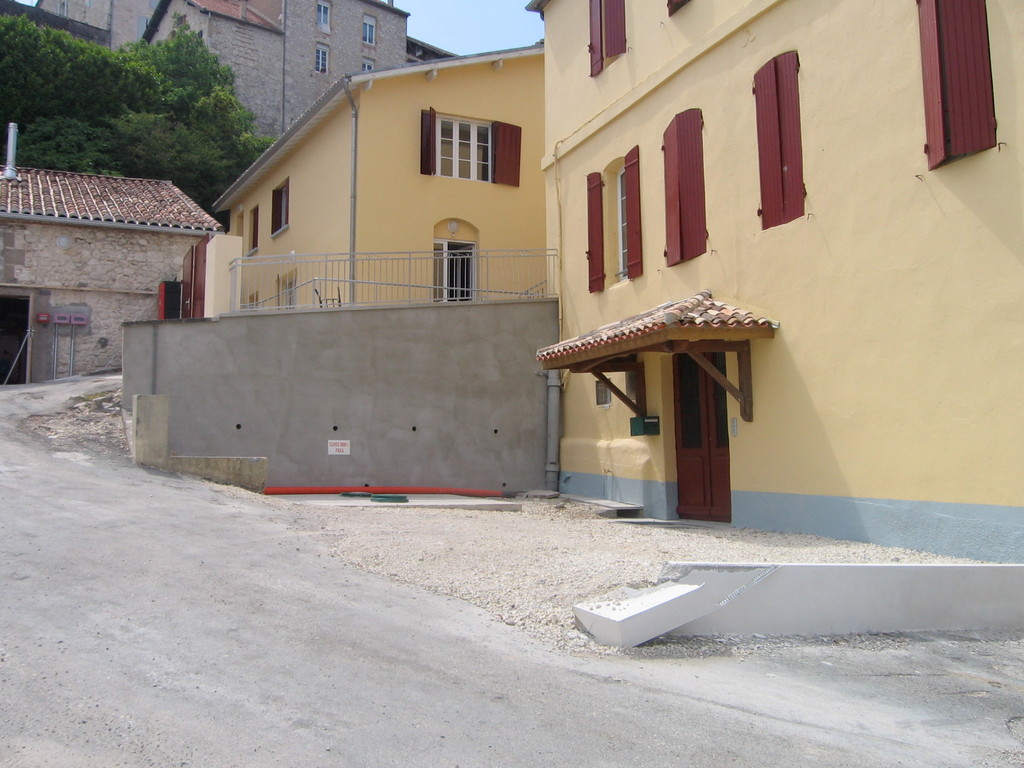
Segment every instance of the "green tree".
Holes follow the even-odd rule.
[[[208,210],[217,197],[272,141],[255,133],[253,117],[236,99],[231,69],[224,67],[187,26],[180,28],[171,39],[151,45],[138,41],[115,52],[75,39],[63,32],[38,28],[22,16],[0,17],[0,70],[6,74],[0,82],[0,119],[20,123],[23,137],[19,154],[19,163],[58,170],[106,173],[171,180]]]
[[[94,173],[112,173],[115,164],[111,158],[112,130],[107,124],[90,124],[75,118],[57,116],[39,118],[32,122],[21,136],[18,158],[19,164],[29,167],[65,170]]]

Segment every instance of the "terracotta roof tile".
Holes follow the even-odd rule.
[[[163,228],[208,231],[221,230],[220,224],[169,181],[118,177],[24,168],[18,168],[19,179],[15,181],[0,178],[0,214],[26,215],[74,220],[141,225]]]
[[[665,303],[645,312],[601,327],[589,332],[540,349],[537,354],[537,360],[548,360],[630,339],[638,339],[669,327],[717,329],[761,328],[774,329],[778,325],[769,319],[731,305],[714,300],[710,291],[705,290],[685,300]]]
[[[241,20],[243,19],[243,3],[239,0],[195,0],[195,5],[217,14]],[[244,20],[259,25],[278,30],[278,26],[250,6],[245,11]]]

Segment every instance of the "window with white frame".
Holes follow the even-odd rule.
[[[489,182],[491,178],[491,124],[487,123],[453,118],[439,117],[437,175],[448,177]]]
[[[315,72],[320,73],[327,73],[329,68],[329,51],[328,47],[317,43],[315,51]]]
[[[330,31],[330,24],[331,6],[327,3],[321,0],[317,2],[316,15],[317,26],[320,30],[328,32]]]
[[[445,302],[473,300],[477,287],[476,260],[476,243],[448,240],[436,240],[434,244],[435,264],[435,284],[438,290],[437,299]]]
[[[368,58],[363,58],[361,65],[361,71],[366,72],[373,71],[375,68],[375,60]]]
[[[486,121],[438,114],[434,108],[421,110],[420,153],[420,173],[426,175],[481,181],[518,187],[520,180],[520,160],[522,141],[522,127],[499,121]]]
[[[363,15],[362,32],[362,43],[369,45],[376,45],[376,21],[375,17],[368,15]]]
[[[616,193],[617,203],[616,207],[618,215],[616,228],[617,276],[619,280],[627,280],[628,250],[627,223],[628,219],[627,208],[627,199],[625,166],[617,173]]]

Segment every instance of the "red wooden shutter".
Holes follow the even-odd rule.
[[[804,194],[798,84],[797,77],[799,64],[796,52],[788,52],[769,61],[755,75],[754,82],[760,175],[762,228],[767,229],[790,221],[804,214]]]
[[[759,159],[762,228],[766,229],[783,223],[782,174],[782,160],[779,130],[779,116],[775,64],[775,60],[770,60],[754,76],[754,88]]]
[[[945,56],[946,89],[949,96],[946,112],[949,129],[949,153],[951,157],[959,157],[996,146],[996,128],[990,54],[985,0],[943,0],[941,7],[941,23],[942,45]]]
[[[642,233],[641,212],[639,147],[635,146],[625,155],[624,180],[626,203],[627,278],[631,279],[641,276],[643,271]]]
[[[193,291],[193,282],[195,271],[195,259],[196,247],[192,246],[186,253],[183,261],[182,276],[182,280],[179,289],[179,305],[178,318],[189,319],[193,317],[191,300]]]
[[[521,126],[499,122],[493,122],[492,127],[492,138],[494,150],[494,182],[518,187],[520,182]]]
[[[190,317],[195,318],[205,318],[206,269],[207,263],[207,248],[212,236],[207,235],[194,247],[193,278],[191,290]]]
[[[926,150],[930,170],[948,161],[996,146],[996,126],[986,8],[985,0],[919,0],[919,16],[921,37],[926,129]]]
[[[796,51],[791,51],[776,57],[776,81],[779,104],[780,140],[782,165],[783,219],[786,223],[804,215],[805,203],[802,156],[802,139],[798,82],[799,60]]]
[[[602,173],[589,173],[587,179],[588,248],[587,252],[589,283],[589,289],[590,293],[603,291],[605,285],[604,256],[603,192]]]
[[[937,0],[919,0],[919,23],[921,36],[926,138],[925,150],[930,170],[937,167],[946,159],[944,116],[942,86],[942,67],[939,43]]]
[[[424,175],[436,175],[436,112],[434,108],[421,111],[421,122],[420,173]]]
[[[666,262],[670,266],[706,253],[707,231],[702,129],[703,125],[702,114],[699,109],[692,109],[675,115],[664,134],[666,225]]]
[[[590,42],[589,46],[591,70],[591,77],[595,76],[603,70],[604,54],[602,8],[603,0],[590,0]]]
[[[626,42],[626,23],[625,0],[604,0],[604,15],[603,19],[604,33],[604,56],[609,57],[615,56],[625,53],[627,48]]]

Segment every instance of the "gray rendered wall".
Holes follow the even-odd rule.
[[[536,350],[558,338],[557,302],[544,301],[347,310],[222,317],[216,320],[133,323],[125,327],[124,369],[125,403],[136,394],[170,395],[170,452],[179,455],[268,457],[268,486],[431,486],[512,492],[544,487],[546,382],[534,357]],[[329,440],[351,440],[351,455],[328,455]]]

